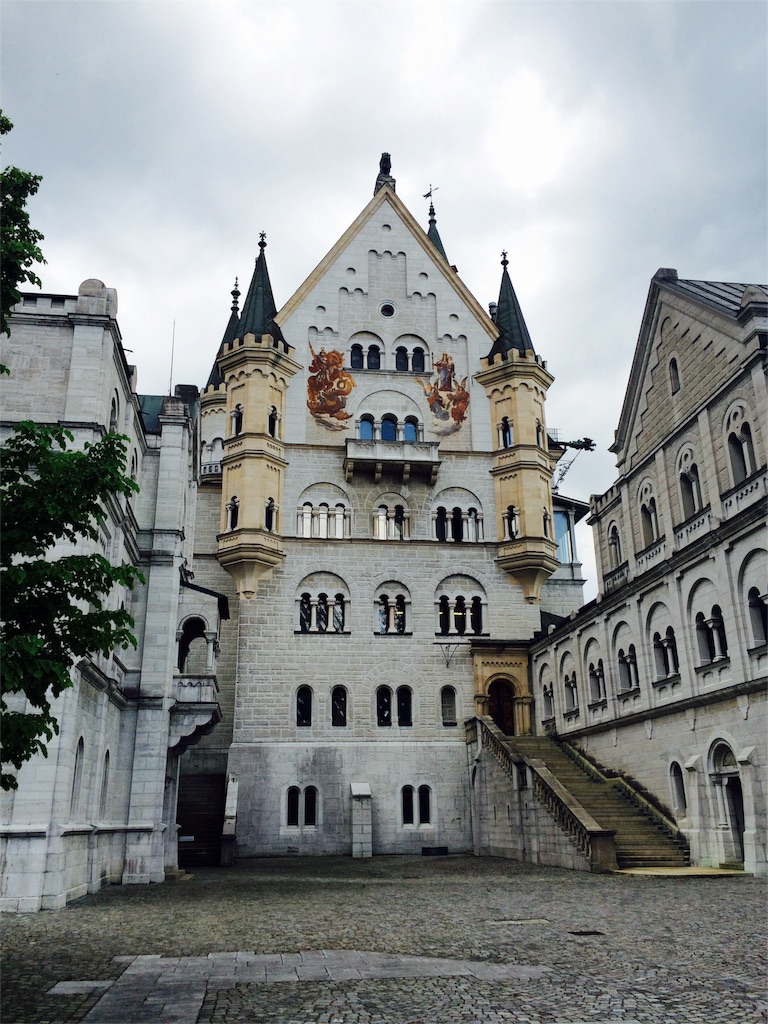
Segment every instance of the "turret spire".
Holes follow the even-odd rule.
[[[499,335],[487,357],[492,362],[495,356],[500,353],[504,359],[512,348],[522,354],[528,351],[533,352],[534,348],[513,286],[507,270],[508,265],[507,252],[503,250],[501,262],[503,269],[498,303],[495,318],[496,325],[499,330]]]
[[[448,262],[448,259],[443,246],[436,224],[436,219],[434,205],[430,200],[429,215],[429,226],[427,234],[430,240],[443,258]],[[430,186],[430,191],[427,195],[431,196],[432,186]]]
[[[221,345],[225,346],[233,341],[238,336],[239,314],[238,302],[240,294],[238,287],[238,280],[236,277],[234,287],[231,293],[232,299],[231,314],[225,331],[223,336]],[[218,360],[215,360],[210,374],[208,380],[206,387],[217,387],[224,382],[219,371]]]
[[[277,311],[274,300],[265,256],[266,240],[265,232],[261,231],[258,245],[260,251],[255,263],[254,273],[247,293],[240,319],[238,338],[250,334],[260,338],[263,334],[269,334],[277,340],[283,340],[282,332],[273,319]]]

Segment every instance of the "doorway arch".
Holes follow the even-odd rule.
[[[515,700],[516,692],[513,683],[506,679],[493,679],[488,688],[488,713],[497,727],[506,735],[511,736],[515,734]]]
[[[744,803],[741,777],[738,763],[731,747],[725,741],[719,740],[712,748],[710,777],[715,790],[716,812],[723,839],[723,854],[726,862],[744,863],[744,836],[745,826]]]

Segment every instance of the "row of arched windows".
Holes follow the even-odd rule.
[[[325,590],[303,590],[298,597],[296,632],[304,634],[349,634],[350,598],[343,592],[332,593]],[[451,593],[435,595],[435,634],[446,636],[484,635],[487,612],[484,598],[478,594]],[[400,591],[387,589],[376,593],[373,604],[373,631],[378,634],[407,635],[412,633],[412,614],[410,594],[404,588]]]
[[[315,506],[312,502],[306,502],[297,509],[297,536],[305,538],[330,539],[345,539],[351,536],[351,512],[341,501],[332,506],[324,501]],[[448,507],[441,505],[431,511],[432,539],[439,542],[452,543],[480,543],[484,541],[483,512],[473,505],[467,508],[459,506]],[[410,540],[410,511],[401,504],[381,503],[373,512],[371,519],[371,532],[374,539],[391,541]],[[513,509],[511,513],[513,536],[517,535],[517,513]],[[229,504],[234,504],[238,499],[232,498]]]
[[[399,727],[409,728],[413,726],[413,694],[410,687],[402,685],[393,690],[390,686],[382,685],[377,688],[375,698],[377,727],[388,728],[395,724]],[[295,719],[297,727],[310,728],[313,724],[313,714],[314,694],[311,686],[304,684],[297,689],[295,701]],[[335,728],[345,728],[348,723],[348,692],[345,686],[339,685],[332,688],[330,702],[331,726]],[[444,727],[455,727],[457,723],[457,699],[455,689],[451,686],[444,686],[440,693],[441,722]]]
[[[383,369],[383,354],[381,346],[376,343],[372,343],[365,346],[356,342],[350,349],[349,365],[350,369],[363,369],[376,370]],[[405,372],[425,372],[426,364],[426,354],[424,348],[417,346],[410,350],[405,346],[398,346],[395,350],[395,370]]]
[[[423,424],[414,416],[408,416],[401,422],[395,414],[385,414],[379,420],[370,414],[364,414],[357,422],[357,436],[359,440],[365,441],[406,442],[415,443],[424,439],[424,433]]]
[[[320,824],[320,801],[318,788],[311,785],[305,786],[291,785],[286,792],[286,827],[291,828],[318,828]],[[403,827],[416,827],[432,824],[432,796],[431,787],[427,785],[404,785],[400,791],[400,822]]]

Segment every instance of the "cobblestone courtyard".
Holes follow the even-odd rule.
[[[726,1024],[765,1021],[765,884],[751,877],[701,877],[601,876],[529,867],[495,859],[384,857],[366,861],[336,858],[258,860],[230,870],[201,870],[184,881],[152,886],[112,886],[58,911],[5,917],[2,1024],[140,1024],[322,1024],[620,1023],[625,1024]]]

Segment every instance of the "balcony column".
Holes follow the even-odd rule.
[[[458,631],[456,626],[455,617],[456,599],[449,599],[449,635],[458,635]]]
[[[713,661],[723,660],[725,656],[722,646],[720,632],[717,626],[717,620],[711,618],[704,621],[712,638],[714,649],[714,654]]]
[[[314,597],[310,599],[310,623],[309,632],[318,632],[317,617],[318,598]]]
[[[395,519],[396,513],[394,509],[388,509],[386,513],[386,520],[385,535],[387,540],[393,540],[397,538]]]
[[[374,420],[373,429],[374,436],[374,440],[381,440],[381,420]]]
[[[404,511],[403,518],[403,539],[410,539],[410,515],[409,511]]]
[[[176,630],[176,649],[175,664],[178,670],[181,671],[180,660],[180,641],[183,634],[181,630]]]
[[[204,635],[206,642],[206,672],[211,673],[215,672],[216,658],[216,651],[217,631],[205,631]]]
[[[483,542],[485,538],[484,537],[484,530],[483,513],[478,511],[476,520],[477,540],[479,542]]]
[[[432,510],[431,515],[431,539],[436,542],[437,538],[437,510]]]
[[[387,614],[387,633],[395,633],[395,618],[396,604],[395,599],[390,598],[388,599]]]

